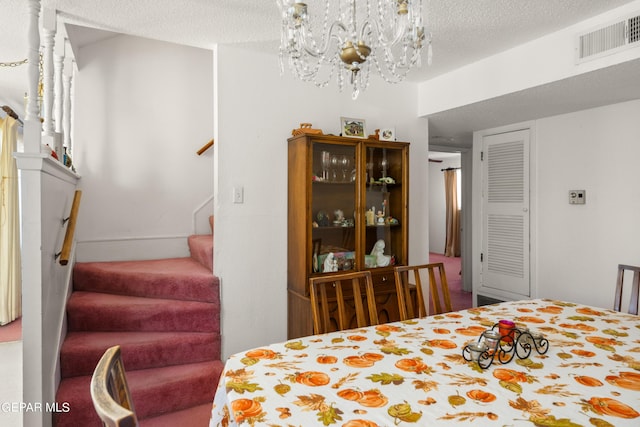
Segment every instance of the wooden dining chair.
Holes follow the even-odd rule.
[[[618,270],[614,303],[614,310],[621,311],[623,291],[623,284],[626,271],[633,272],[633,278],[631,284],[631,292],[628,313],[637,315],[638,313],[640,293],[640,267],[621,264],[618,266]]]
[[[443,263],[432,263],[423,265],[407,266],[398,266],[394,268],[396,287],[400,317],[400,321],[418,317],[424,317],[430,314],[426,307],[424,297],[424,290],[421,279],[420,272],[425,270],[428,272],[430,295],[434,308],[435,314],[453,311],[452,307],[446,275]],[[417,306],[414,310],[412,294],[411,289],[415,289]],[[442,302],[439,294],[442,294]]]
[[[105,427],[138,427],[138,422],[127,381],[120,350],[120,346],[114,346],[107,349],[99,361],[95,369],[91,380],[90,391],[94,407]]]
[[[309,279],[311,304],[315,334],[320,334],[338,330],[344,330],[352,327],[353,312],[355,313],[356,327],[362,327],[379,324],[371,275],[369,271],[347,273],[318,276]],[[365,312],[363,298],[366,298],[367,312]],[[353,300],[353,307],[349,307],[349,302]],[[361,287],[364,286],[364,295]]]

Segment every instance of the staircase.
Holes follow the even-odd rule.
[[[195,235],[188,238],[191,257],[143,261],[77,263],[74,268],[73,291],[67,305],[68,332],[60,353],[61,379],[56,398],[58,404],[68,403],[69,412],[54,413],[54,427],[98,427],[102,425],[93,408],[89,388],[92,372],[105,349],[118,343],[121,347],[124,364],[136,411],[142,427],[182,426],[207,427],[215,389],[224,364],[220,360],[219,281],[213,274],[213,235]]]

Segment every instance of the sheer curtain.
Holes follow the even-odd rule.
[[[21,275],[20,236],[18,198],[18,176],[16,163],[12,153],[16,151],[17,139],[17,123],[11,116],[4,119],[0,118],[0,123],[2,127],[0,161],[0,258],[0,325],[6,324],[21,316]]]
[[[460,257],[460,216],[458,202],[457,170],[453,168],[444,170],[445,197],[446,207],[446,231],[445,256],[450,257]]]

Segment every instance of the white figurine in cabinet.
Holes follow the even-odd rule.
[[[390,264],[391,256],[385,255],[384,250],[386,245],[383,239],[379,239],[374,245],[370,255],[375,256],[376,267],[385,267]]]
[[[323,272],[334,272],[338,271],[338,264],[332,252],[330,252],[327,256],[324,262],[323,267]]]

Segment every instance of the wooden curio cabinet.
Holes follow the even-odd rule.
[[[408,168],[409,143],[390,142],[323,135],[300,135],[288,139],[288,338],[294,338],[313,334],[308,279],[313,276],[369,269],[372,273],[380,322],[399,320],[393,272],[393,265],[406,265],[408,258]]]

